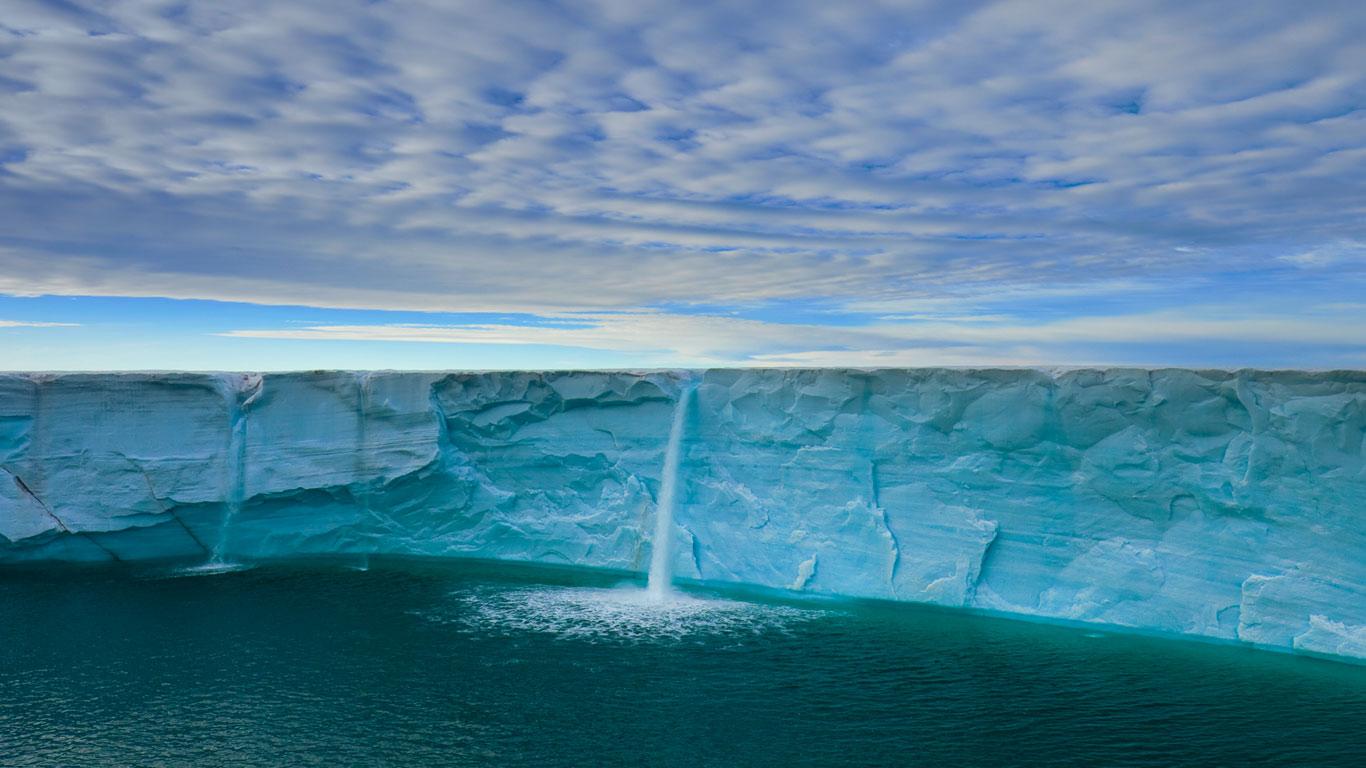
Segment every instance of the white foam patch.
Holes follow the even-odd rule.
[[[231,573],[247,570],[255,567],[251,564],[243,563],[231,563],[208,562],[190,566],[168,568],[157,568],[141,573],[140,578],[156,580],[188,577],[209,576]]]
[[[679,641],[727,636],[749,636],[782,631],[793,624],[813,620],[829,613],[824,610],[673,594],[662,599],[646,590],[627,587],[610,589],[543,587],[459,594],[459,605],[444,615],[427,615],[432,619],[457,623],[478,631],[509,633],[548,633],[563,637],[600,641],[635,642]]]

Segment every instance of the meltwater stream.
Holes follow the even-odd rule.
[[[247,415],[252,405],[263,393],[262,380],[259,375],[246,375],[236,379],[226,380],[222,388],[228,404],[228,444],[224,497],[224,512],[218,528],[218,532],[207,561],[193,570],[204,573],[212,573],[235,570],[243,566],[227,558],[227,548],[233,522],[240,512],[246,498],[247,441]]]
[[[683,388],[676,404],[667,444],[655,520],[655,527],[647,588],[649,596],[657,602],[667,600],[672,594],[672,578],[674,513],[677,502],[680,460],[688,410],[693,397],[695,387],[690,384]]]

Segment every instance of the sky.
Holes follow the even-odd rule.
[[[409,368],[434,369],[764,366],[1109,365],[1295,368],[1366,368],[1366,6],[1358,0],[879,2],[348,2],[5,1],[0,17],[0,370]]]

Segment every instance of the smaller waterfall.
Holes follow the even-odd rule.
[[[247,409],[262,392],[262,379],[258,374],[242,378],[228,387],[229,433],[228,464],[229,476],[225,494],[225,512],[220,525],[218,537],[214,544],[206,567],[210,569],[229,568],[235,565],[225,560],[225,547],[231,523],[240,510],[245,499],[246,451],[246,427]]]
[[[648,576],[647,589],[651,598],[662,601],[671,595],[674,516],[678,490],[680,457],[687,413],[696,386],[689,383],[680,393],[675,409],[667,446],[656,513],[651,562]]]

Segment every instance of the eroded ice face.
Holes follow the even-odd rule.
[[[1366,456],[1363,452],[1366,372],[1127,370],[848,370],[822,369],[623,372],[381,373],[316,372],[262,375],[0,376],[0,561],[171,561],[223,564],[312,555],[410,555],[582,566],[643,574],[655,550],[669,555],[660,571],[698,582],[794,590],[807,594],[906,601],[1242,641],[1278,648],[1366,658]],[[681,393],[696,384],[691,407],[680,409]]]

